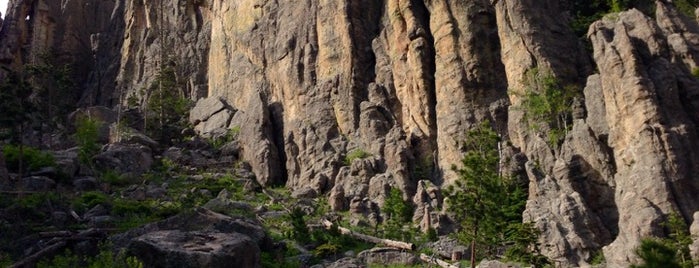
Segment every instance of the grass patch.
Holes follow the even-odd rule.
[[[349,166],[356,159],[363,159],[367,158],[371,156],[371,154],[367,152],[362,149],[355,149],[351,151],[345,156],[344,162],[343,160],[344,165]]]

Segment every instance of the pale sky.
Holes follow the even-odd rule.
[[[7,6],[7,4],[9,0],[0,0],[0,12],[2,12],[2,17],[4,18],[6,12]]]

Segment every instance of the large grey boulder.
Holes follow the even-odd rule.
[[[146,172],[149,171],[153,163],[153,156],[150,148],[139,144],[128,144],[116,143],[114,144],[110,144],[103,148],[103,151],[94,157],[95,166],[99,169],[104,170],[112,170],[120,174],[128,174],[137,176]]]
[[[238,233],[228,233],[197,231],[166,230],[151,232],[134,239],[129,248],[130,252],[139,258],[148,267],[222,267],[260,267],[260,250],[257,244],[248,236]]]
[[[78,154],[79,149],[78,147],[74,147],[65,150],[57,151],[53,152],[53,155],[57,170],[61,173],[71,177],[79,173],[80,170],[80,166]]]
[[[272,248],[272,243],[261,223],[254,219],[245,218],[240,216],[229,216],[214,212],[204,208],[198,208],[193,211],[184,212],[164,220],[158,222],[147,224],[124,233],[116,235],[110,238],[116,248],[125,248],[136,238],[152,232],[172,230],[178,230],[184,232],[194,232],[192,231],[215,233],[234,233],[243,234],[250,238],[261,250],[268,250]]]
[[[205,137],[215,137],[226,133],[225,129],[229,126],[230,121],[237,110],[232,107],[221,97],[211,97],[200,99],[190,112],[189,122],[193,125],[196,132]]]
[[[240,129],[239,137],[240,141],[242,158],[249,163],[259,183],[264,186],[281,183],[283,175],[281,162],[278,149],[274,141],[273,129],[268,106],[262,97],[259,94],[250,96],[246,106],[236,113],[231,120],[229,129]]]
[[[369,264],[394,265],[413,265],[418,263],[419,261],[415,254],[398,249],[385,247],[383,248],[374,248],[360,252],[357,256],[357,258],[364,263]]]

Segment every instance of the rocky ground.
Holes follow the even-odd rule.
[[[280,187],[261,187],[248,164],[240,160],[239,134],[232,133],[216,138],[191,137],[167,149],[133,128],[116,140],[114,130],[116,125],[112,123],[112,133],[104,126],[97,140],[108,141],[87,163],[79,159],[80,146],[59,150],[38,150],[26,145],[23,173],[19,174],[13,145],[3,145],[6,156],[0,155],[0,262],[11,267],[66,267],[89,264],[126,267],[142,264],[146,267],[356,267],[397,265],[421,267],[424,263],[419,256],[426,253],[435,258],[451,258],[454,251],[465,257],[466,248],[446,236],[432,242],[410,223],[404,225],[411,232],[405,236],[407,242],[417,244],[415,250],[387,246],[381,243],[371,243],[342,234],[335,228],[327,229],[322,222],[331,222],[360,233],[381,237],[380,217],[360,200],[353,201],[348,212],[332,212],[328,197]],[[114,116],[107,108],[93,107],[78,112],[97,115],[108,122]],[[352,166],[363,165],[364,159],[358,159]]]

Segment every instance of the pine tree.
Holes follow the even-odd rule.
[[[529,246],[536,240],[536,233],[530,225],[524,226],[521,215],[527,198],[523,185],[512,178],[501,176],[499,172],[499,160],[497,148],[499,137],[492,129],[489,123],[485,122],[475,129],[468,132],[465,147],[466,153],[462,161],[463,168],[455,169],[459,176],[458,180],[447,188],[446,195],[449,209],[461,229],[456,234],[457,239],[464,244],[471,244],[472,256],[472,266],[474,266],[476,256],[492,258],[508,244],[515,244],[521,247],[523,252],[528,252]]]

